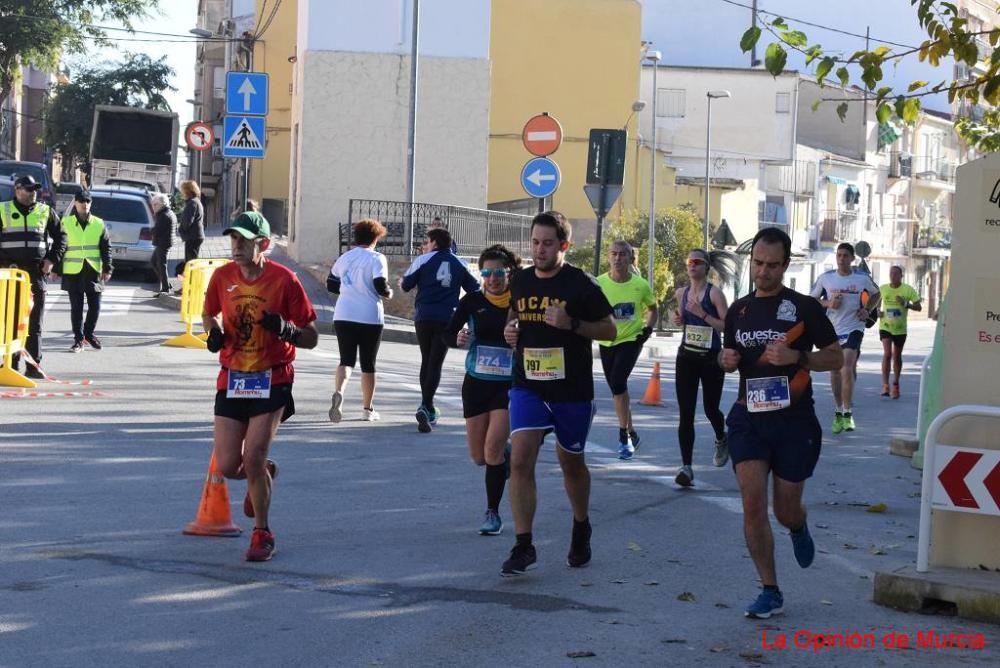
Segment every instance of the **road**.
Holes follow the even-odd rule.
[[[378,423],[361,423],[357,380],[349,387],[344,422],[332,426],[326,418],[337,355],[334,337],[323,336],[316,351],[300,351],[295,386],[297,413],[280,431],[272,454],[281,464],[270,521],[279,545],[274,561],[251,565],[241,559],[249,538],[191,538],[179,532],[197,510],[211,446],[212,398],[217,361],[206,351],[162,347],[162,340],[183,330],[176,316],[135,284],[119,283],[109,289],[98,329],[106,349],[70,355],[68,299],[55,291],[46,318],[44,368],[55,378],[84,385],[44,383],[37,398],[0,398],[0,498],[4,509],[0,557],[0,666],[336,665],[367,666],[650,665],[997,665],[998,629],[951,618],[898,613],[872,604],[872,573],[915,562],[920,477],[907,460],[888,455],[888,437],[913,429],[919,362],[929,349],[933,331],[928,323],[916,323],[909,342],[901,401],[879,399],[879,347],[869,332],[860,364],[857,432],[835,436],[826,431],[822,459],[805,493],[819,554],[808,571],[796,567],[787,533],[776,526],[777,561],[787,613],[764,623],[743,619],[742,609],[757,593],[754,571],[743,541],[740,500],[731,468],[712,468],[710,429],[699,415],[694,490],[681,490],[672,483],[679,462],[671,360],[664,361],[664,408],[636,407],[636,424],[645,441],[631,463],[615,458],[616,425],[610,396],[595,362],[599,413],[586,451],[593,475],[592,511],[594,560],[587,569],[565,567],[571,517],[550,439],[539,463],[539,511],[534,529],[540,568],[521,579],[501,579],[498,570],[513,542],[512,522],[498,538],[476,534],[484,508],[483,472],[468,461],[460,403],[463,353],[449,353],[439,400],[445,416],[432,435],[417,434],[412,414],[418,404],[416,347],[385,342],[379,359]],[[800,649],[793,642],[820,633],[916,634],[925,631],[983,633],[984,650]],[[827,373],[815,375],[816,393],[825,430],[833,417]],[[643,360],[629,383],[634,398],[641,396],[653,364]],[[229,484],[235,522],[251,527],[240,511],[243,483]],[[764,649],[761,634],[788,636],[789,649]],[[727,409],[734,397],[736,378],[728,379],[723,402]],[[889,506],[883,514],[865,512],[876,502]]]

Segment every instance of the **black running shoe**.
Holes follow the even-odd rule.
[[[92,334],[90,335],[85,335],[85,340],[93,349],[97,350],[101,350],[103,346],[99,339]]]
[[[592,555],[590,544],[590,540],[592,535],[592,528],[589,519],[582,523],[574,521],[571,544],[567,559],[567,565],[574,568],[582,567],[586,565],[590,562]]]
[[[507,577],[511,577],[521,575],[535,568],[537,559],[536,551],[533,545],[529,544],[526,545],[516,544],[511,551],[510,556],[502,565],[500,576]]]

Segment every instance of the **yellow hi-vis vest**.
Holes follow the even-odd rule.
[[[100,274],[102,273],[102,262],[100,252],[100,243],[104,230],[103,220],[91,214],[86,227],[81,226],[74,213],[62,219],[62,225],[67,235],[67,250],[63,259],[63,275],[74,275],[81,272],[86,261]]]
[[[49,207],[42,203],[36,203],[27,216],[22,216],[15,207],[13,201],[0,203],[0,249],[6,249],[9,254],[14,255],[19,251],[27,257],[44,258],[46,251],[46,228],[49,218]]]

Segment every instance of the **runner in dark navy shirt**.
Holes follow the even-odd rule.
[[[813,405],[810,371],[825,371],[839,367],[844,359],[837,336],[818,301],[784,287],[782,281],[790,259],[791,240],[778,228],[764,228],[754,237],[751,254],[751,274],[757,290],[732,304],[726,316],[724,346],[719,355],[719,364],[726,372],[740,371],[739,397],[727,419],[729,449],[742,495],[745,538],[764,590],[744,612],[747,617],[764,619],[783,611],[783,597],[777,584],[772,533],[768,515],[768,475],[773,476],[774,517],[791,531],[795,559],[803,569],[813,562],[815,548],[808,530],[802,499],[805,480],[810,477],[820,454],[822,433]]]
[[[415,415],[420,433],[430,432],[440,416],[440,412],[434,405],[434,397],[440,382],[442,366],[448,349],[443,336],[458,304],[460,291],[473,292],[479,290],[479,284],[462,261],[451,252],[451,237],[449,231],[442,228],[434,228],[428,230],[423,246],[424,253],[416,258],[398,284],[404,292],[417,288],[415,307],[415,327],[421,354],[420,380],[422,401]]]

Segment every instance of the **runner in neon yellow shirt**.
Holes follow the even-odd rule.
[[[892,266],[890,270],[890,283],[879,287],[882,298],[882,309],[880,313],[879,334],[883,347],[882,370],[882,397],[900,398],[899,382],[902,364],[902,352],[907,336],[907,323],[908,311],[922,311],[920,294],[910,285],[902,283],[903,269],[899,266]],[[889,376],[890,360],[893,368],[894,380],[890,396]]]

